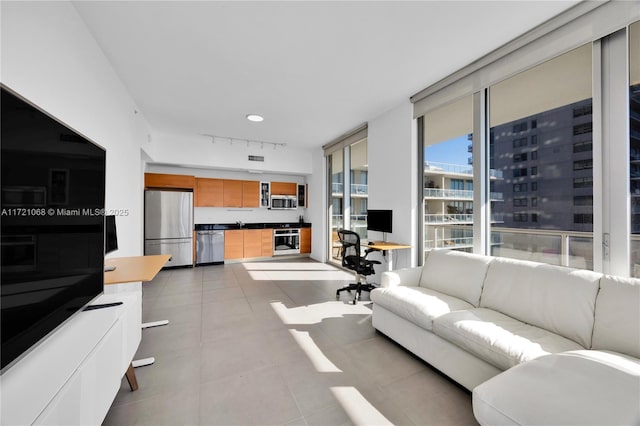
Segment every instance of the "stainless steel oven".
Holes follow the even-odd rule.
[[[300,254],[300,229],[282,228],[284,229],[274,229],[273,234],[273,255]]]

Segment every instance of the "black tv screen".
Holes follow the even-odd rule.
[[[392,233],[392,210],[367,210],[367,230],[388,233]]]
[[[1,254],[0,272],[1,338],[0,360],[2,373],[50,333],[103,292],[105,168],[105,150],[51,117],[2,85],[1,98],[0,144],[1,148],[1,220],[0,224]]]

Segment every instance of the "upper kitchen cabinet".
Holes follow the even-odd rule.
[[[188,189],[194,189],[195,185],[195,177],[187,175],[164,174],[158,173],[145,173],[145,189],[150,188],[165,188]]]
[[[223,207],[243,207],[243,181],[239,180],[231,180],[225,179],[223,182]]]
[[[286,195],[297,196],[297,184],[294,182],[271,182],[271,195]]]
[[[223,179],[196,178],[196,196],[195,203],[196,207],[224,207],[224,202]]]
[[[249,208],[256,208],[260,207],[260,182],[256,181],[242,181],[242,207]]]

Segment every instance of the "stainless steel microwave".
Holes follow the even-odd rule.
[[[271,195],[271,209],[279,209],[283,210],[288,209],[297,209],[297,196],[279,195]]]

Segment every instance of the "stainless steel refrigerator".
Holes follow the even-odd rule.
[[[145,195],[145,255],[169,254],[173,256],[166,266],[193,266],[193,192],[187,192],[152,190],[146,190]]]

